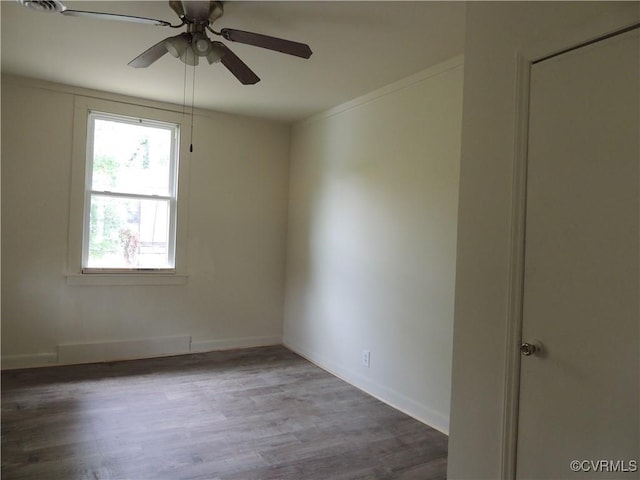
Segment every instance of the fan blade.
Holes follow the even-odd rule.
[[[186,17],[190,20],[203,21],[207,21],[209,17],[211,2],[207,0],[182,0],[182,6]]]
[[[147,67],[156,61],[168,52],[165,44],[166,38],[151,47],[128,63],[129,66],[136,68],[143,68]]]
[[[255,33],[238,30],[225,28],[220,32],[225,39],[236,42],[256,46],[307,59],[312,55],[312,51],[308,45],[301,43],[278,38]]]
[[[244,85],[254,84],[260,81],[260,78],[238,57],[227,47],[223,44],[219,42],[211,42],[222,50],[222,56],[220,60],[227,69]]]
[[[97,12],[74,10],[65,9],[61,13],[66,16],[88,17],[112,20],[124,21],[162,26],[171,26],[170,22],[150,18],[134,16]]]

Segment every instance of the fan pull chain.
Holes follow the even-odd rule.
[[[187,80],[187,65],[188,64],[184,63],[184,67],[183,86],[183,97],[182,114],[184,120],[186,113],[186,102]],[[192,151],[192,144],[190,147],[190,151]]]
[[[192,89],[191,114],[191,119],[190,142],[190,152],[193,152],[193,138],[194,116],[194,110],[195,88],[195,75],[196,77],[195,65],[193,66]]]

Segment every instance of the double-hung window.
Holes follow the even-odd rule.
[[[87,146],[82,253],[82,269],[84,273],[163,271],[171,272],[175,269],[176,244],[179,128],[177,124],[91,111],[88,116],[87,135]]]

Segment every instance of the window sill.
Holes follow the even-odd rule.
[[[188,280],[188,275],[182,274],[159,274],[155,273],[147,274],[66,274],[66,283],[70,286],[118,286],[155,285],[186,285]]]

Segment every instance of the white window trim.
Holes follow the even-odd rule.
[[[188,147],[182,137],[177,148],[177,183],[175,182],[177,204],[176,211],[174,269],[104,269],[92,268],[83,270],[83,246],[85,230],[87,187],[88,164],[87,159],[90,112],[98,112],[119,117],[128,117],[141,118],[166,124],[177,124],[180,129],[183,125],[183,115],[177,112],[87,97],[75,96],[74,122],[69,221],[69,241],[67,267],[67,285],[179,285],[186,284],[188,203],[186,194],[189,175],[189,157]]]
[[[188,276],[183,274],[156,274],[152,275],[146,274],[141,274],[137,273],[114,274],[116,273],[102,274],[68,274],[66,277],[66,283],[70,286],[125,286],[148,285],[186,285],[188,282]]]

